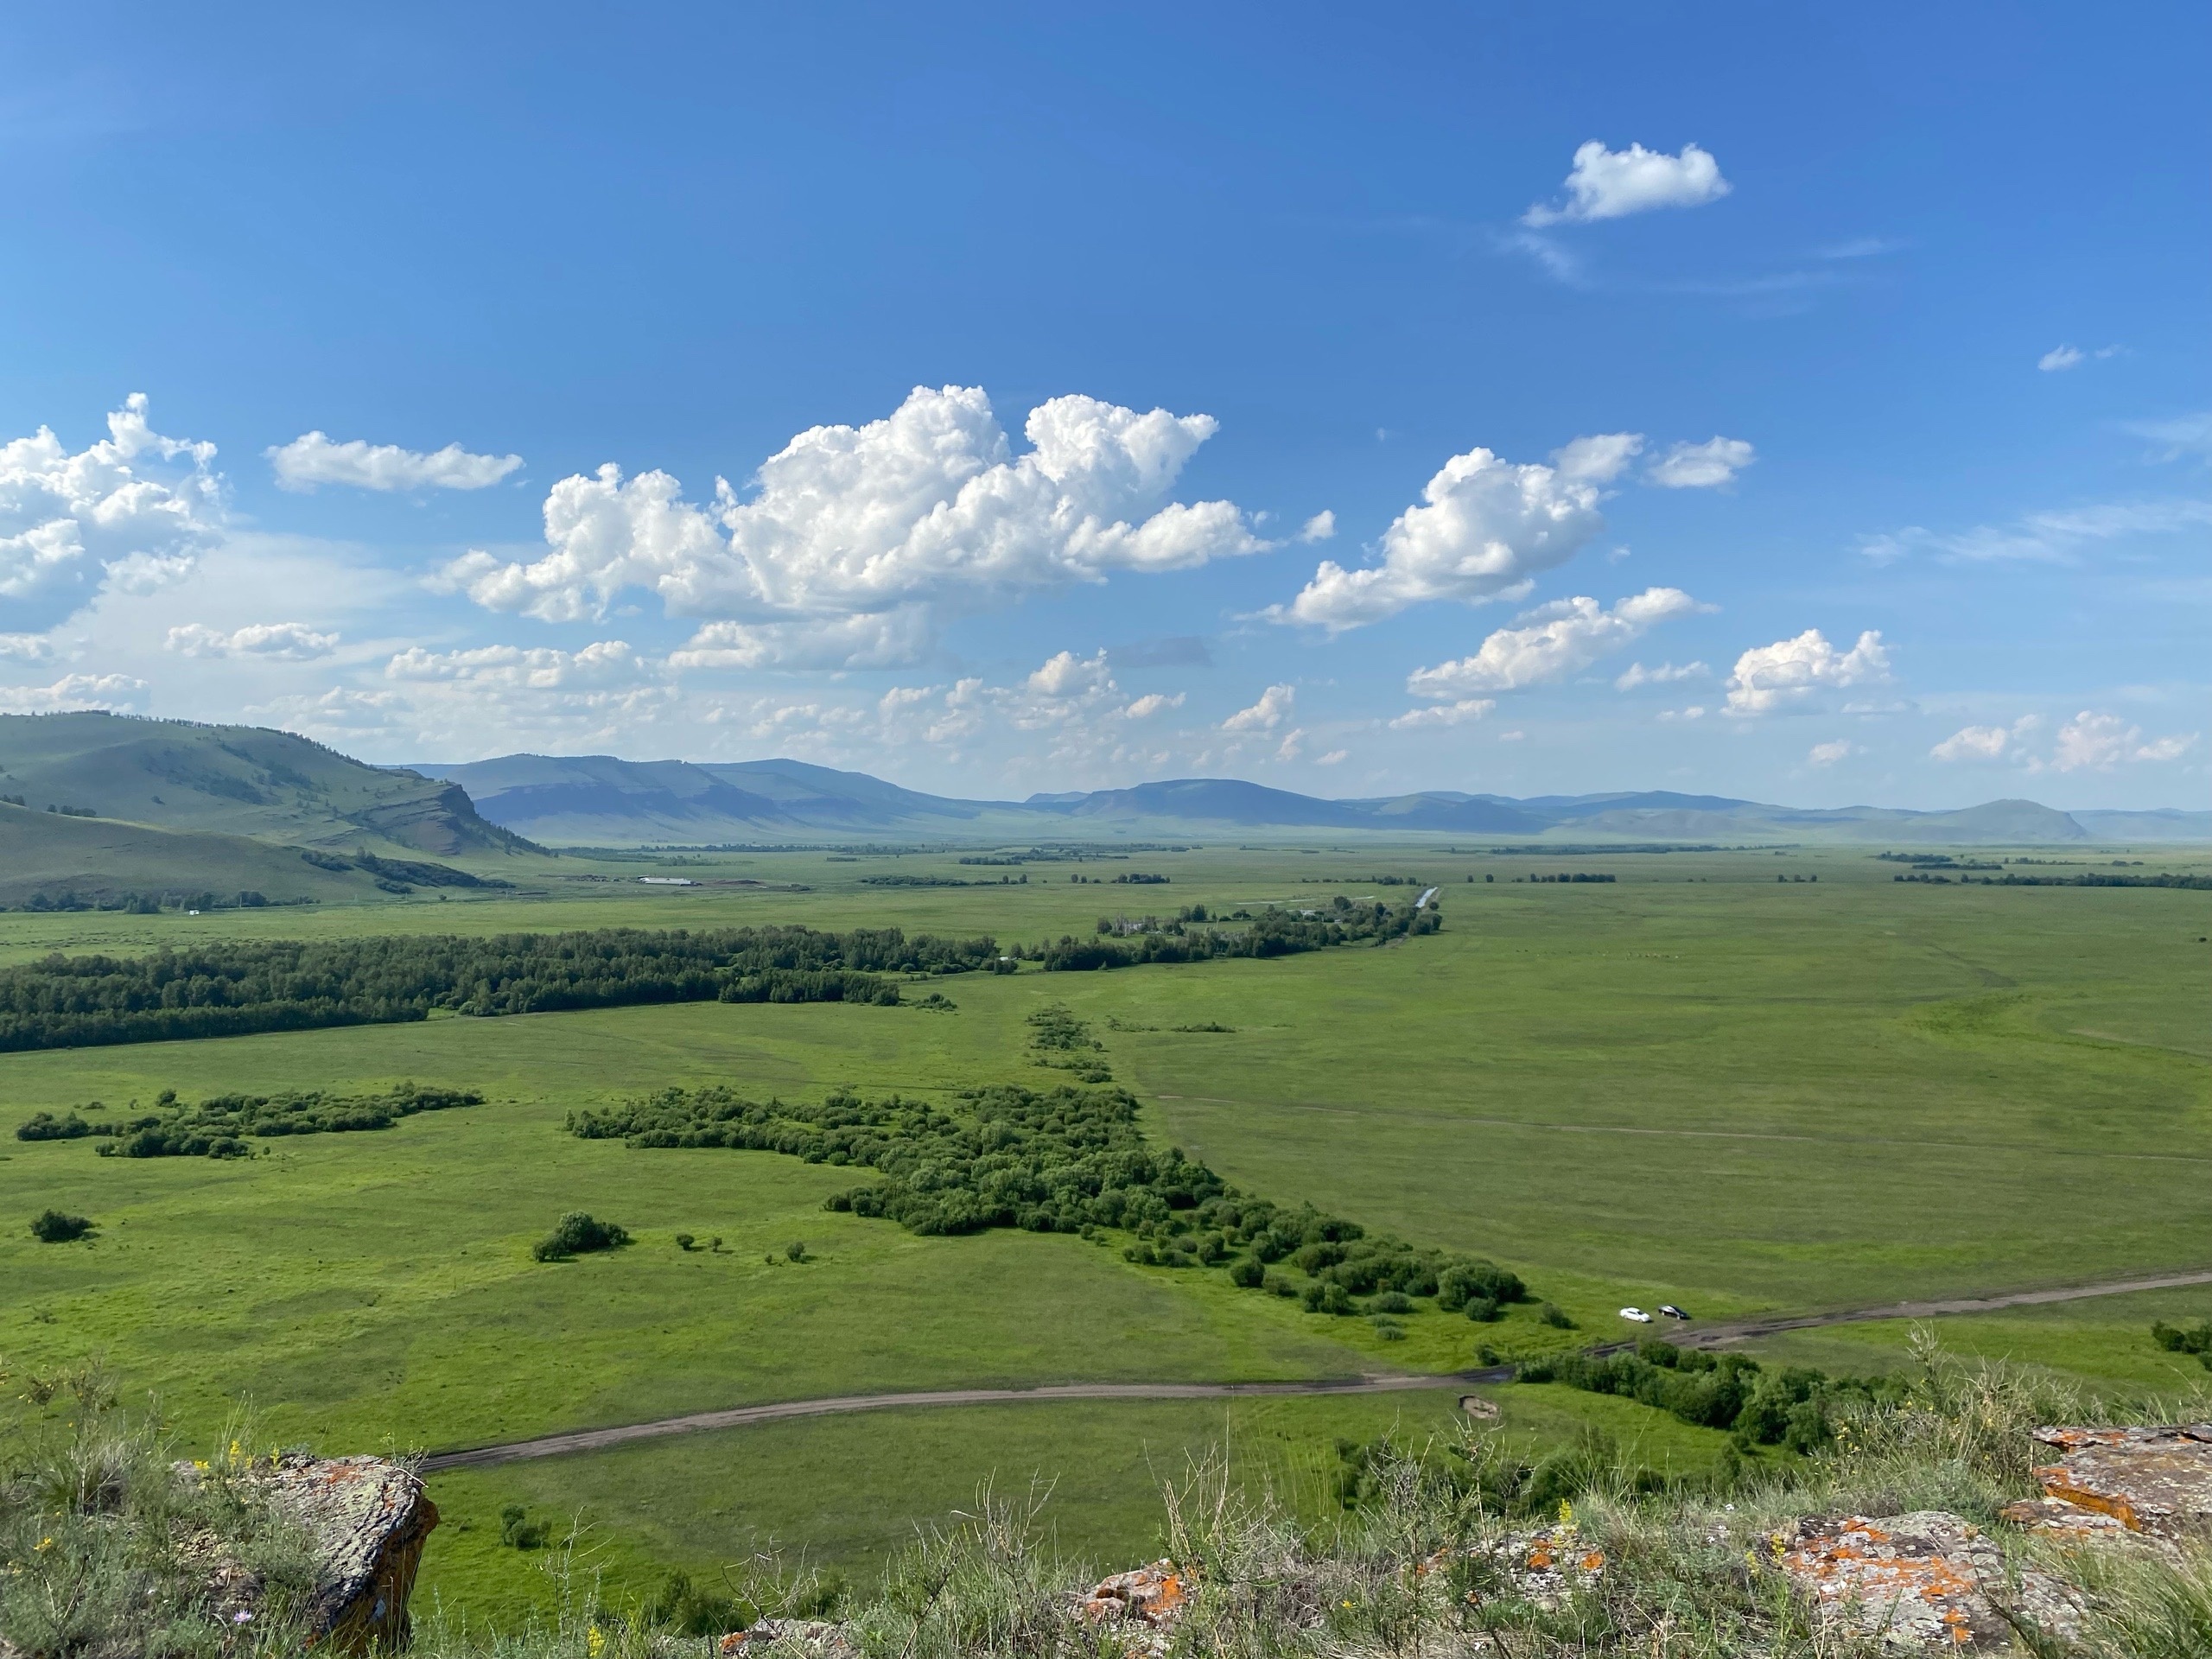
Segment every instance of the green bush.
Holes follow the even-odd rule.
[[[785,1255],[789,1261],[795,1263],[802,1263],[808,1260],[807,1246],[801,1241],[792,1241],[785,1247]]]
[[[694,1249],[696,1243],[695,1236],[688,1233],[678,1233],[674,1236],[674,1241],[680,1251],[689,1253]]]
[[[586,1212],[577,1211],[563,1214],[550,1234],[533,1247],[532,1255],[539,1262],[563,1261],[580,1254],[618,1249],[632,1242],[626,1230],[618,1224],[600,1222]]]
[[[16,1129],[16,1138],[28,1142],[80,1138],[94,1133],[92,1126],[73,1110],[65,1117],[58,1118],[49,1112],[41,1110],[35,1113]]]
[[[550,1539],[550,1527],[546,1522],[529,1520],[524,1506],[510,1503],[501,1510],[500,1542],[505,1546],[528,1552],[543,1548]]]
[[[94,1230],[95,1224],[90,1218],[68,1214],[50,1207],[34,1218],[29,1224],[29,1230],[39,1242],[49,1243],[72,1242],[86,1237]]]
[[[1266,1280],[1266,1268],[1258,1260],[1249,1257],[1243,1257],[1233,1263],[1230,1269],[1230,1276],[1232,1283],[1241,1288],[1260,1288]]]
[[[1575,1328],[1575,1322],[1555,1304],[1547,1301],[1541,1305],[1538,1316],[1541,1323],[1549,1327],[1564,1330]]]

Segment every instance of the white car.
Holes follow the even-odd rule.
[[[1619,1310],[1619,1316],[1624,1319],[1641,1324],[1653,1324],[1653,1316],[1636,1306],[1627,1306]]]

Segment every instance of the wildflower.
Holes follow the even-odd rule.
[[[588,1628],[587,1635],[587,1649],[590,1659],[600,1659],[606,1644],[606,1638],[602,1630],[595,1624]]]
[[[235,1463],[240,1460],[242,1456],[242,1448],[238,1440],[234,1439],[229,1443],[228,1456],[231,1461]]]
[[[253,1616],[252,1611],[244,1609],[239,1609],[232,1613],[231,1622],[235,1625],[243,1625],[252,1621]]]
[[[43,1553],[53,1548],[54,1541],[50,1536],[41,1537],[35,1548],[37,1552]]]

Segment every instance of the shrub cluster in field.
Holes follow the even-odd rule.
[[[599,1221],[586,1211],[571,1211],[561,1216],[552,1232],[532,1248],[533,1257],[542,1262],[572,1259],[575,1255],[622,1248],[632,1243],[631,1235],[620,1224]]]
[[[1164,963],[1186,963],[1229,958],[1268,958],[1358,943],[1378,944],[1437,931],[1443,924],[1440,908],[1352,900],[1338,894],[1325,903],[1302,910],[1264,909],[1232,926],[1205,923],[1203,906],[1190,907],[1198,914],[1166,922],[1142,922],[1129,937],[1061,938],[1027,951],[1047,971],[1079,971]]]
[[[2161,1321],[2154,1322],[2151,1328],[2151,1335],[2158,1347],[2166,1351],[2195,1355],[2208,1370],[2212,1370],[2212,1320],[2201,1321],[2193,1327],[2176,1327]]]
[[[1903,1397],[1904,1385],[1893,1377],[1833,1378],[1814,1369],[1796,1368],[1768,1372],[1749,1355],[1690,1351],[1656,1338],[1641,1342],[1634,1351],[1605,1356],[1568,1355],[1529,1363],[1518,1368],[1518,1380],[1528,1382],[1557,1382],[1586,1391],[1618,1395],[1662,1409],[1691,1425],[1732,1431],[1740,1446],[1783,1445],[1797,1452],[1810,1452],[1830,1440],[1836,1411],[1845,1402],[1893,1403]]]
[[[1357,1223],[1242,1194],[1178,1149],[1155,1150],[1142,1139],[1135,1097],[1123,1090],[1002,1086],[961,1091],[952,1109],[897,1096],[872,1100],[839,1090],[816,1105],[750,1100],[725,1087],[670,1090],[613,1109],[570,1112],[569,1131],[585,1139],[621,1139],[632,1148],[729,1148],[778,1152],[821,1164],[874,1167],[888,1179],[831,1196],[827,1208],[893,1220],[918,1234],[966,1234],[994,1228],[1087,1234],[1103,1228],[1136,1235],[1124,1254],[1141,1265],[1225,1269],[1237,1286],[1298,1298],[1308,1310],[1335,1314],[1414,1313],[1417,1299],[1481,1321],[1497,1319],[1504,1305],[1529,1300],[1518,1277],[1489,1262],[1368,1236]],[[1079,1020],[1068,1040],[1082,1040]]]
[[[689,1001],[897,1002],[898,990],[884,974],[959,973],[997,963],[994,940],[908,937],[894,927],[836,933],[793,926],[699,931],[613,929],[549,934],[216,942],[136,959],[56,956],[0,970],[0,1052],[417,1020],[435,1009],[480,1016]]]
[[[157,1097],[155,1111],[93,1123],[73,1111],[61,1117],[41,1110],[16,1130],[18,1140],[38,1141],[102,1137],[101,1156],[147,1157],[174,1156],[245,1157],[251,1154],[248,1139],[382,1129],[417,1113],[480,1104],[484,1097],[478,1091],[421,1085],[409,1082],[378,1096],[342,1096],[317,1091],[268,1096],[223,1095],[188,1104],[168,1089]]]

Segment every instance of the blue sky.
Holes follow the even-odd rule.
[[[373,760],[461,760],[521,749],[728,760],[782,753],[986,796],[1223,772],[1326,794],[1675,787],[1809,803],[1942,805],[2021,794],[2065,805],[2205,804],[2212,485],[2202,7],[1247,7],[381,8],[373,20],[300,7],[19,13],[0,26],[0,143],[13,186],[0,263],[0,709],[89,706],[289,726]]]

